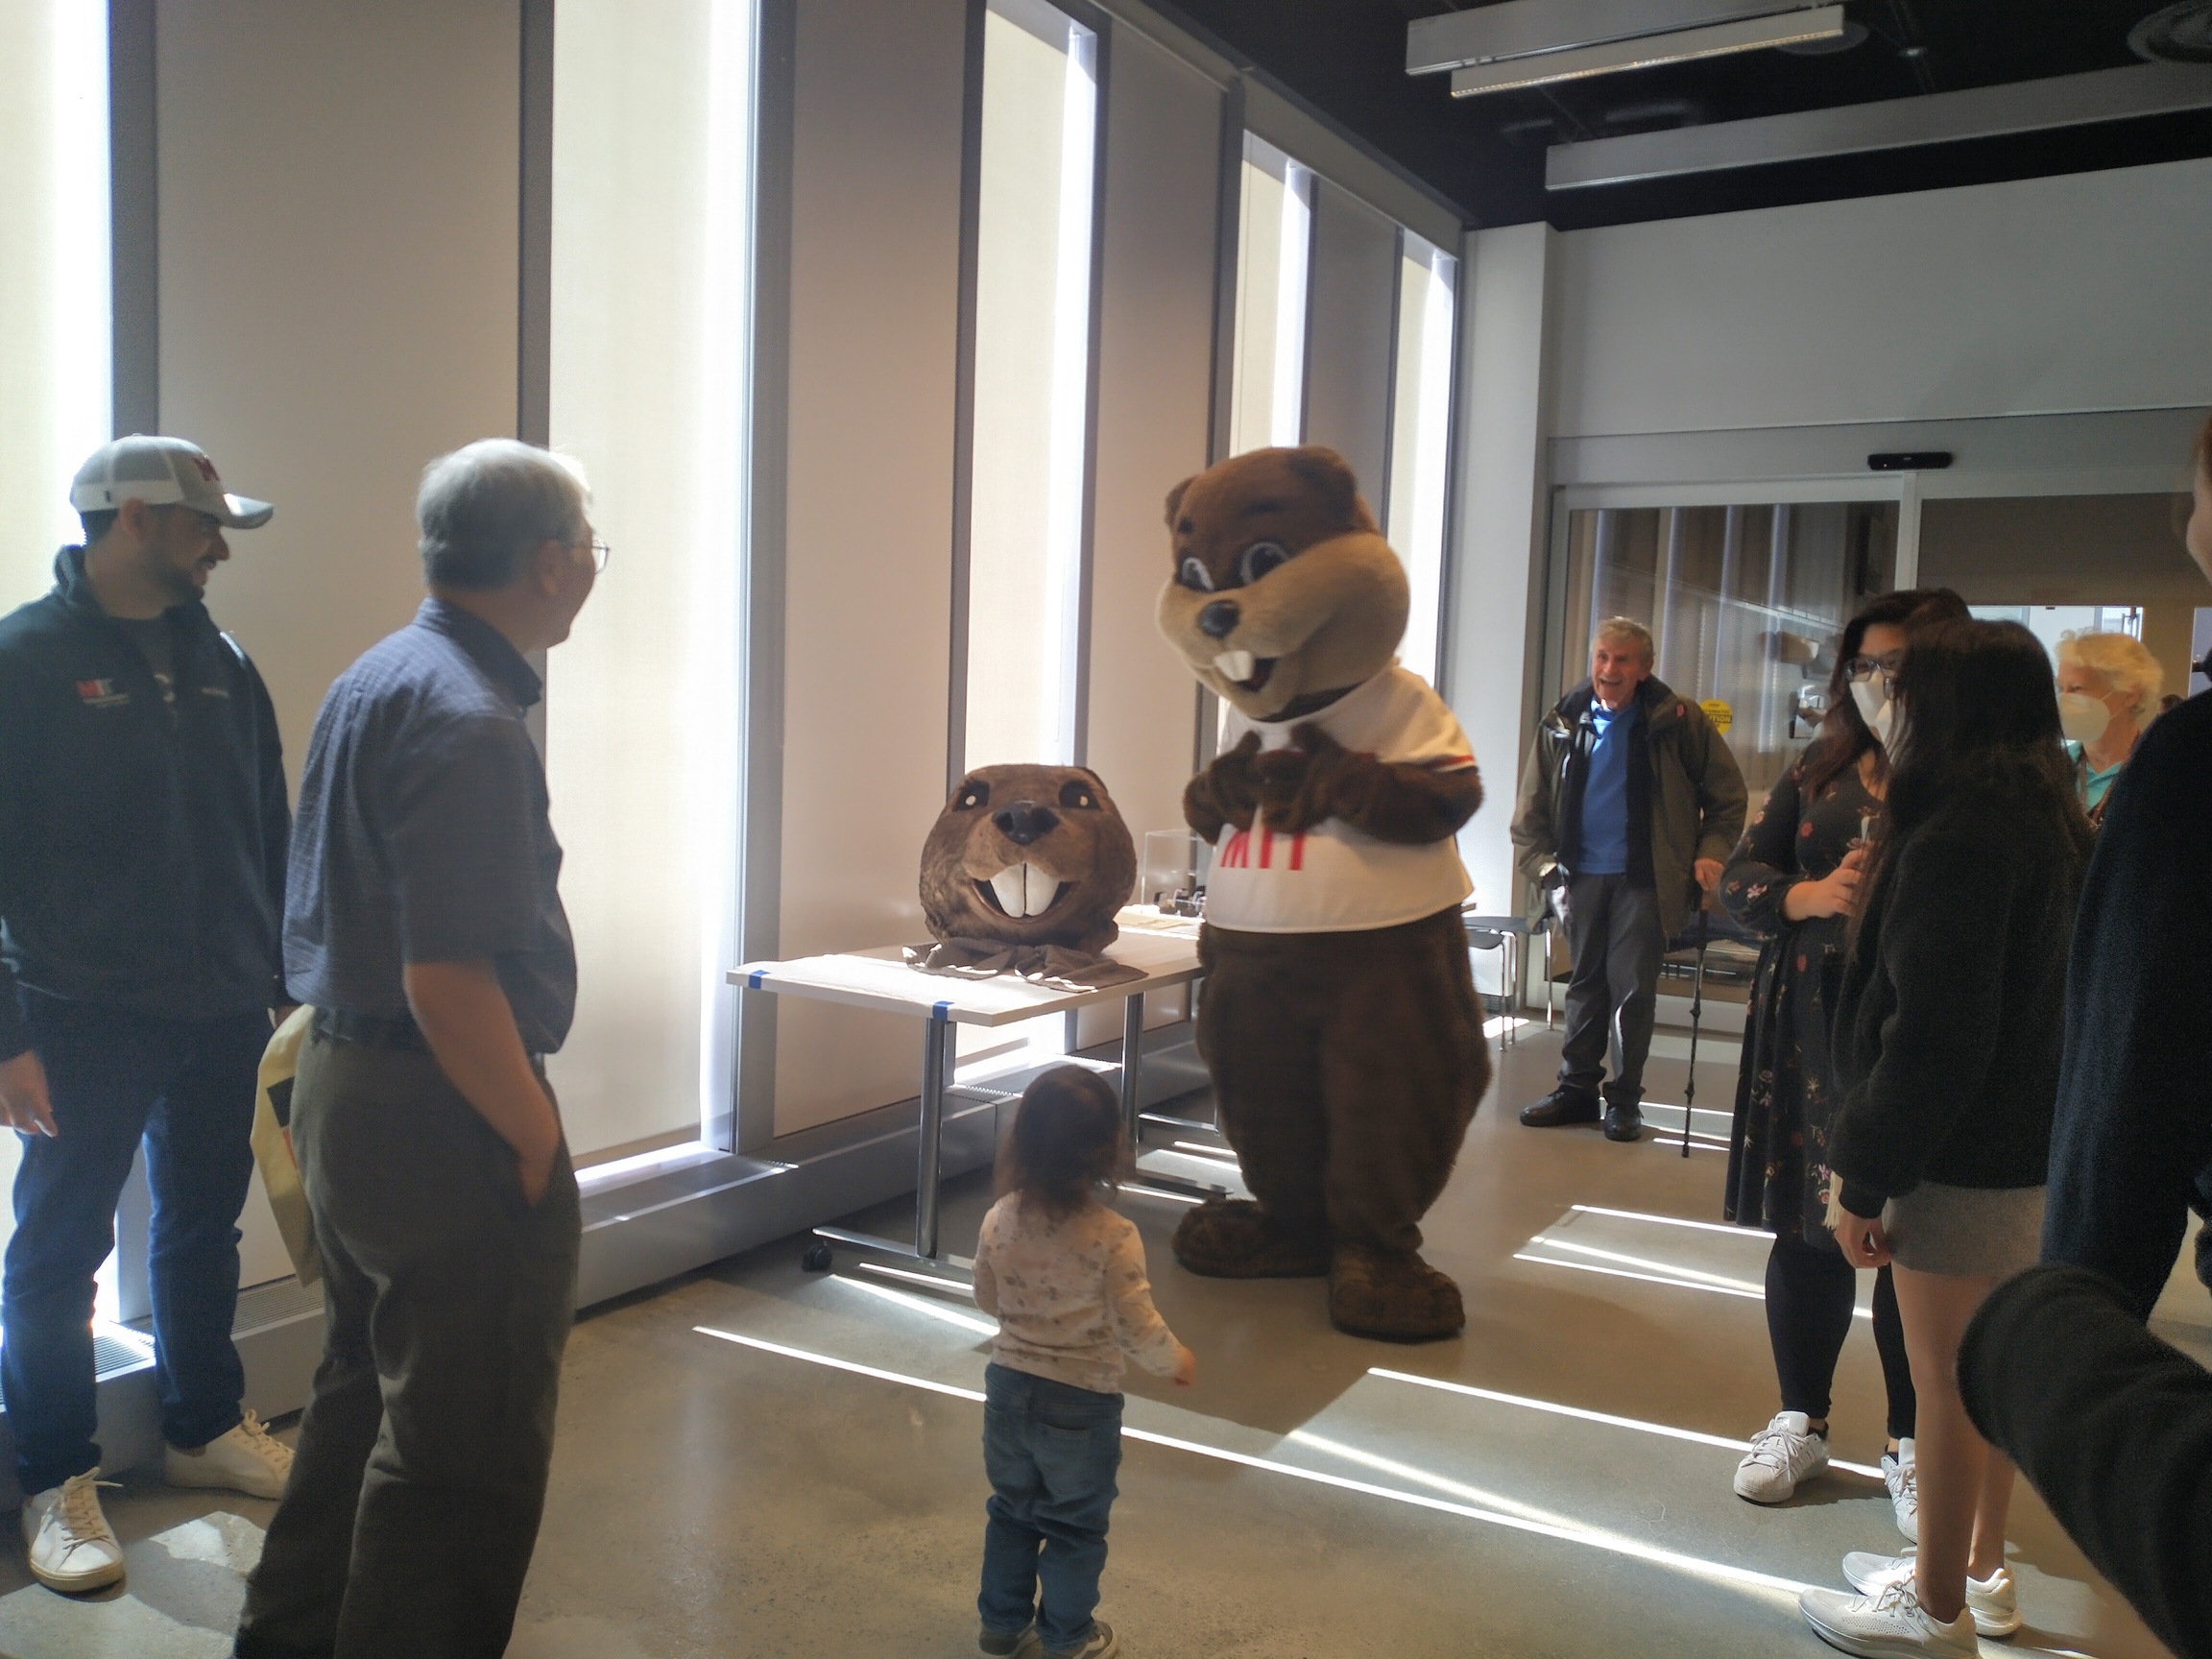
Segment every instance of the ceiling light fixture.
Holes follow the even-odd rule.
[[[1415,21],[1408,26],[1407,69],[1412,75],[1451,71],[1455,97],[1546,84],[1735,52],[1844,40],[1850,30],[1842,6],[1811,0],[1505,0],[1496,4]]]
[[[1724,55],[1838,37],[1844,34],[1845,14],[1841,4],[1590,46],[1559,50],[1455,69],[1451,78],[1452,96],[1458,98],[1560,83]]]

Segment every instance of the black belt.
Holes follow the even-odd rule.
[[[328,1039],[359,1046],[430,1055],[433,1051],[427,1039],[411,1016],[378,1017],[339,1009],[317,1008],[311,1029]],[[544,1054],[533,1051],[526,1056],[532,1069],[543,1075]]]
[[[347,1010],[319,1008],[313,1018],[313,1031],[329,1039],[366,1046],[427,1054],[432,1052],[427,1039],[410,1016],[377,1017]]]

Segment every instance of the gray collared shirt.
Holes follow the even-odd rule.
[[[556,883],[563,855],[550,825],[544,769],[524,724],[524,712],[541,694],[541,679],[502,635],[474,614],[433,597],[424,600],[411,625],[378,642],[339,678],[324,700],[306,754],[291,851],[283,940],[287,979],[293,993],[313,1005],[391,1019],[405,1014],[404,964],[491,958],[510,1002],[525,1047],[535,1053],[558,1050],[571,1022],[577,979],[573,945]]]

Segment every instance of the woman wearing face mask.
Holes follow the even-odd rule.
[[[2059,1062],[2068,939],[2092,840],[2060,746],[2056,695],[2042,645],[2017,624],[1952,620],[1913,633],[1893,681],[1890,788],[1847,942],[1833,1035],[1836,1076],[1842,1089],[1829,1152],[1835,1178],[1829,1211],[1840,1250],[1860,1267],[1890,1262],[1917,1401],[1918,1558],[1851,1554],[1843,1573],[1862,1594],[1809,1590],[1800,1599],[1808,1621],[1828,1643],[1853,1654],[1976,1654],[1978,1633],[2008,1635],[2021,1623],[2004,1548],[2013,1468],[1974,1431],[1960,1401],[1956,1367],[1962,1330],[1992,1286],[2036,1261]]]
[[[1854,1316],[1858,1279],[1825,1226],[1829,1138],[1838,1094],[1829,1061],[1829,1029],[1847,923],[1861,878],[1864,826],[1880,813],[1888,775],[1884,740],[1892,713],[1882,689],[1901,660],[1910,628],[1969,614],[1959,595],[1946,590],[1899,590],[1872,600],[1844,628],[1830,684],[1830,706],[1815,743],[1775,786],[1738,845],[1718,890],[1728,914],[1766,939],[1750,1002],[1733,1124],[1724,1214],[1729,1220],[1774,1234],[1766,1271],[1766,1310],[1782,1409],[1753,1440],[1733,1479],[1737,1495],[1756,1503],[1781,1503],[1828,1466],[1831,1392],[1837,1364]],[[1882,1462],[1902,1534],[1916,1537],[1913,1392],[1890,1274],[1884,1268],[1875,1286],[1873,1329],[1887,1392],[1887,1445]]]
[[[2135,748],[2143,731],[2159,708],[2164,674],[2159,663],[2135,638],[2122,634],[2092,633],[2067,636],[2058,645],[2056,679],[2062,731],[2076,757],[2077,792],[2094,829],[2101,824],[2107,793]]]

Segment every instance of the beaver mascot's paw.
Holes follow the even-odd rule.
[[[1458,1334],[1466,1323],[1461,1294],[1455,1281],[1427,1264],[1418,1254],[1345,1242],[1337,1245],[1330,1271],[1329,1310],[1332,1323],[1347,1334],[1394,1341],[1410,1342],[1442,1339]]]
[[[1287,1228],[1249,1200],[1214,1199],[1186,1214],[1173,1236],[1172,1248],[1178,1262],[1191,1273],[1215,1278],[1315,1278],[1331,1272],[1332,1248],[1326,1231],[1302,1232]]]
[[[1219,756],[1186,786],[1184,801],[1185,819],[1210,843],[1216,839],[1225,824],[1246,831],[1253,828],[1260,802],[1260,780],[1254,767],[1262,747],[1257,733],[1248,733],[1235,747]]]
[[[1292,746],[1261,755],[1254,761],[1262,813],[1268,825],[1282,833],[1304,834],[1331,816],[1342,816],[1345,804],[1354,798],[1360,775],[1380,769],[1373,757],[1350,752],[1317,725],[1307,723],[1292,728]]]

